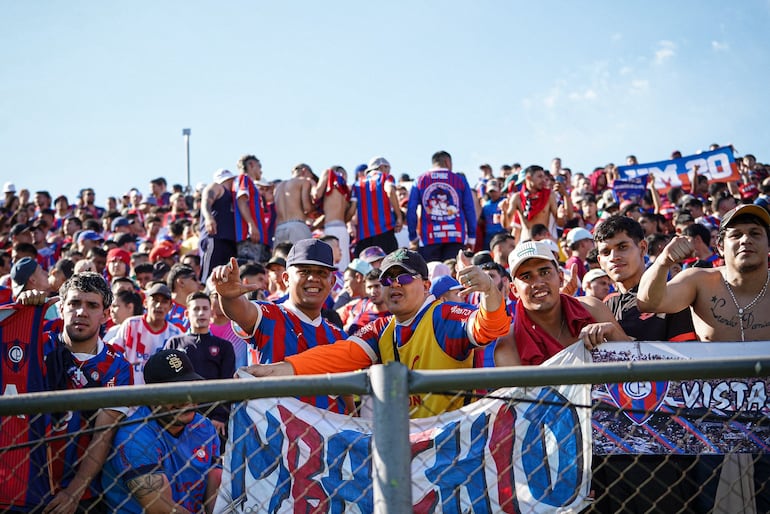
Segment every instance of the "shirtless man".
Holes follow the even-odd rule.
[[[356,210],[355,200],[351,201],[351,191],[347,184],[347,175],[345,169],[340,166],[333,166],[323,172],[318,181],[311,189],[311,197],[314,204],[320,205],[323,213],[324,234],[336,236],[341,253],[341,258],[337,266],[340,271],[346,269],[350,261],[350,237],[347,227],[347,222],[351,220]]]
[[[552,190],[546,189],[546,177],[544,169],[537,165],[531,165],[522,172],[524,176],[523,181],[516,181],[520,183],[524,182],[524,186],[520,192],[514,194],[512,198],[508,203],[508,219],[518,213],[519,228],[514,229],[517,243],[531,239],[530,233],[531,227],[537,224],[542,224],[550,227],[550,216],[554,217],[557,225],[563,226],[565,221],[572,218],[573,212],[571,201],[563,183],[556,181]],[[565,201],[564,215],[560,217],[556,197],[553,193],[559,193]]]
[[[640,311],[670,313],[691,307],[695,331],[701,341],[753,341],[770,339],[770,322],[766,315],[770,307],[770,297],[767,292],[770,275],[768,271],[768,251],[770,247],[770,215],[764,208],[751,204],[739,206],[725,214],[719,229],[717,245],[726,265],[714,268],[691,268],[683,271],[667,282],[668,271],[671,267],[694,254],[694,247],[686,237],[674,237],[641,278],[637,299]]]
[[[313,210],[310,192],[313,185],[310,175],[310,168],[305,164],[298,164],[292,170],[292,178],[281,182],[277,185],[275,190],[276,226],[274,240],[276,244],[285,241],[297,241],[310,238],[312,234],[310,229],[306,222],[309,213]]]

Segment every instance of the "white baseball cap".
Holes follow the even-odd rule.
[[[519,244],[509,256],[510,274],[514,277],[519,266],[528,260],[533,259],[541,259],[553,262],[558,266],[558,262],[554,254],[548,244],[543,241],[530,241]]]

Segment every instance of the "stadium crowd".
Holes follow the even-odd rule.
[[[607,340],[770,340],[770,323],[757,314],[769,309],[767,258],[770,237],[770,167],[747,154],[736,160],[734,180],[718,181],[696,166],[683,185],[659,191],[652,176],[639,197],[624,197],[612,186],[622,178],[614,163],[578,173],[554,157],[549,167],[482,164],[477,175],[456,172],[449,152],[433,154],[430,169],[416,176],[394,172],[386,157],[376,157],[349,172],[335,165],[316,175],[308,164],[297,164],[287,180],[267,181],[256,155],[241,156],[234,172],[221,168],[192,192],[155,178],[145,195],[138,187],[98,204],[95,190],[85,187],[75,200],[15,181],[3,183],[0,211],[0,331],[4,363],[14,372],[1,375],[3,394],[233,377],[240,367],[257,376],[346,371],[398,359],[416,370],[540,364],[577,340],[592,350]],[[227,436],[228,406],[189,411],[190,406],[117,408],[42,416],[34,424],[3,417],[0,450],[0,510],[25,512],[192,512],[211,511],[219,480],[219,454]],[[412,397],[413,417],[429,416],[460,406],[462,402]],[[353,398],[322,397],[302,398],[313,405],[343,413],[361,413]],[[51,434],[67,435],[41,448],[25,444]],[[148,451],[170,456],[160,462]],[[145,423],[123,425],[124,418]]]

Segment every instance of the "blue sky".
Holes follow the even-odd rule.
[[[643,162],[663,160],[676,148],[690,155],[714,142],[735,144],[739,155],[750,152],[767,162],[770,112],[770,0],[649,2],[499,1],[388,2],[377,6],[368,2],[149,2],[5,1],[0,3],[0,181],[73,197],[81,187],[94,186],[98,204],[135,186],[147,192],[149,179],[164,175],[170,183],[186,183],[182,128],[191,127],[191,182],[208,181],[217,167],[232,169],[243,152],[259,156],[267,179],[285,178],[294,164],[307,161],[317,172],[335,163],[351,169],[377,154],[389,158],[395,173],[417,174],[429,168],[431,153],[442,148],[452,153],[456,171],[465,171],[474,183],[481,163],[547,164],[555,155],[576,172],[611,162],[620,163],[632,152]]]

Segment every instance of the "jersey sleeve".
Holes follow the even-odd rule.
[[[446,354],[458,360],[463,360],[468,357],[472,349],[476,346],[476,342],[472,339],[469,327],[476,309],[468,305],[451,302],[444,302],[434,309],[432,321],[437,342]]]
[[[286,361],[292,366],[296,375],[320,374],[353,371],[371,366],[373,362],[364,348],[349,338],[349,340],[339,341],[332,344],[315,347],[293,356],[286,357]]]

